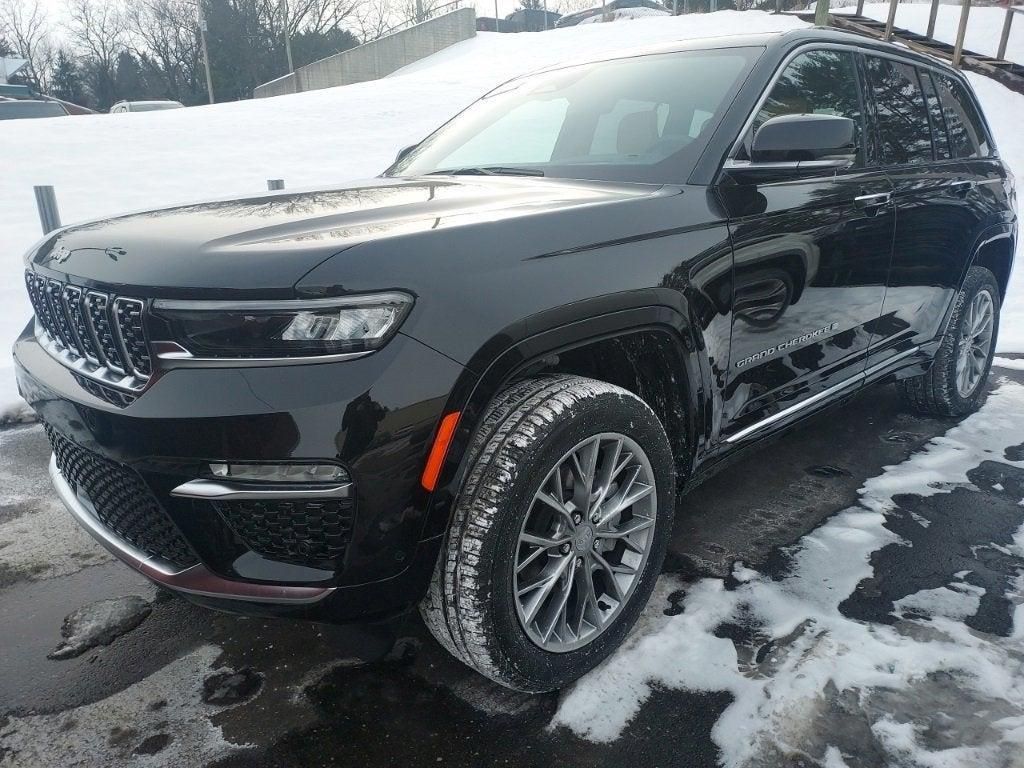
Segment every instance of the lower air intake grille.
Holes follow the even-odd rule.
[[[354,513],[354,502],[350,499],[325,499],[305,501],[260,501],[242,500],[214,502],[214,506],[227,523],[247,547],[262,556],[272,560],[311,567],[338,569],[341,565],[351,536]]]
[[[66,481],[81,491],[91,502],[100,523],[121,538],[146,553],[180,567],[187,567],[198,563],[197,558],[137,473],[127,467],[106,459],[77,445],[46,424],[46,432],[53,448],[57,466]]]

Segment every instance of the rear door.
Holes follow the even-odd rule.
[[[890,198],[891,185],[883,169],[869,166],[865,149],[865,110],[854,51],[831,47],[798,53],[784,68],[755,117],[745,143],[765,120],[783,114],[829,114],[848,117],[858,122],[859,157],[854,166],[843,170],[784,172],[776,179],[751,183],[750,178],[736,175],[718,187],[729,212],[734,252],[734,307],[729,375],[724,397],[725,440],[733,444],[759,435],[837,390],[858,383],[871,335],[870,327],[878,320],[883,301],[892,246],[894,219]]]
[[[972,188],[965,166],[952,151],[936,85],[929,71],[902,60],[866,54],[865,67],[877,138],[875,149],[893,184],[896,209],[896,230],[889,282],[881,318],[873,328],[871,364],[880,363],[913,347],[927,343],[941,332],[945,314],[963,272],[978,224],[970,193]]]

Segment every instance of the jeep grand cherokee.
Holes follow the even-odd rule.
[[[14,346],[21,392],[47,427],[55,488],[78,522],[125,562],[166,587],[218,609],[339,621],[390,616],[418,605],[433,633],[455,656],[504,685],[532,692],[559,687],[593,668],[620,643],[645,606],[662,563],[678,497],[733,456],[868,385],[896,381],[915,410],[955,417],[972,411],[984,391],[1015,246],[1017,219],[1013,184],[965,78],[942,63],[902,48],[832,31],[808,31],[677,43],[541,72],[500,86],[411,149],[380,178],[334,189],[207,203],[122,216],[55,231],[26,255],[26,282],[36,315]]]

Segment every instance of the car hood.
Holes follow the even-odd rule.
[[[38,271],[108,286],[130,288],[136,296],[172,296],[199,291],[225,294],[291,295],[301,278],[330,257],[357,245],[401,237],[445,237],[443,231],[518,218],[647,197],[657,193],[657,186],[569,181],[527,177],[438,177],[411,179],[379,179],[339,189],[285,193],[188,205],[120,216],[59,230],[28,257]]]

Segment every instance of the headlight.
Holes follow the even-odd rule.
[[[331,299],[257,302],[220,302],[157,300],[153,303],[153,315],[166,323],[168,336],[195,356],[223,358],[266,358],[315,356],[373,351],[383,346],[394,334],[412,306],[413,298],[405,293],[389,292]]]

